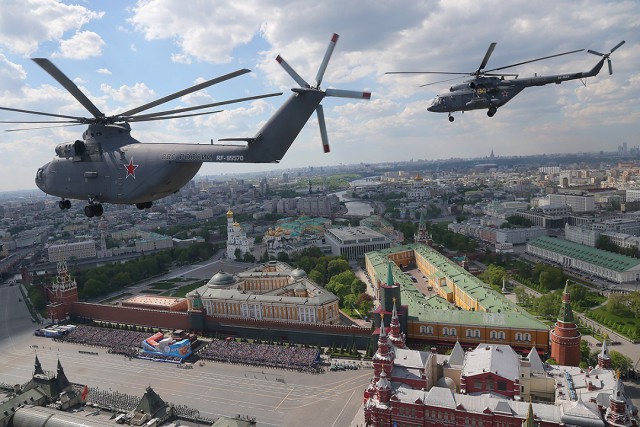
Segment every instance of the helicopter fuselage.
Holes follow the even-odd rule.
[[[526,87],[522,85],[514,85],[509,81],[497,78],[488,78],[485,77],[467,81],[462,84],[451,87],[449,93],[441,94],[437,96],[427,110],[431,112],[439,112],[448,113],[458,111],[466,111],[480,109],[496,109],[504,105],[523,90]]]
[[[176,192],[196,175],[204,161],[230,162],[242,162],[250,160],[246,155],[247,147],[234,145],[182,144],[142,144],[130,135],[130,130],[127,124],[115,125],[90,125],[83,135],[83,141],[67,144],[60,144],[56,149],[57,157],[37,170],[35,182],[37,186],[46,193],[65,199],[88,200],[93,203],[136,204],[145,203],[160,199]]]
[[[590,71],[545,76],[540,76],[518,79],[507,79],[496,77],[481,76],[450,87],[449,92],[437,95],[427,109],[431,112],[449,113],[460,111],[467,111],[481,109],[488,109],[488,115],[493,116],[499,107],[503,106],[527,87],[542,86],[553,83],[559,84],[565,81],[580,79],[597,75],[602,68],[607,57],[603,57]],[[453,121],[451,115],[449,121]]]

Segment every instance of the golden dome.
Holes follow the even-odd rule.
[[[233,217],[233,213],[231,209],[229,207],[229,211],[228,209],[226,216],[227,214],[227,218],[231,218]]]

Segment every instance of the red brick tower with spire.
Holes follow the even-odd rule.
[[[389,341],[397,348],[405,348],[405,344],[406,340],[405,334],[401,332],[401,327],[396,307],[396,300],[394,297],[392,316],[390,326]]]
[[[393,362],[395,358],[395,353],[392,349],[388,341],[388,336],[385,329],[384,323],[384,319],[382,319],[378,342],[378,348],[372,359],[374,367],[374,379],[377,383],[383,370],[386,374],[387,378],[391,378],[391,372],[393,368]]]
[[[78,301],[78,294],[77,285],[75,279],[71,279],[66,262],[63,261],[57,264],[57,275],[54,283],[46,287],[46,291],[49,302],[46,307],[48,315],[53,321],[59,321],[65,319],[72,311],[72,307],[73,303]]]
[[[562,297],[562,305],[557,320],[551,333],[551,356],[559,365],[572,366],[578,366],[581,360],[580,344],[581,340],[581,335],[576,325],[573,315],[570,302],[570,295],[568,289],[568,282],[567,280]]]

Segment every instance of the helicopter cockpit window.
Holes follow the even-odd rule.
[[[441,99],[439,96],[436,96],[433,100],[431,105],[434,106],[439,104]]]
[[[40,168],[37,170],[36,177],[36,181],[41,182],[43,179],[43,170],[44,169]]]

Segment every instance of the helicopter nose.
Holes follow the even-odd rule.
[[[433,105],[430,106],[426,109],[430,112],[433,112],[434,110],[434,109]]]
[[[46,171],[48,164],[45,165],[41,167],[40,167],[36,173],[35,182],[38,188],[45,192],[46,192]]]

